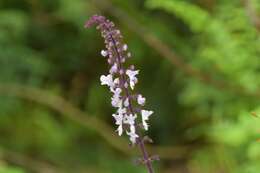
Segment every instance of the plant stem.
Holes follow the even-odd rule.
[[[154,173],[152,166],[151,161],[149,158],[149,156],[144,144],[144,142],[139,136],[138,141],[139,147],[142,153],[144,161],[145,161],[145,164],[147,168],[149,173]]]

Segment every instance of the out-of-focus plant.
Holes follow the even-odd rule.
[[[184,89],[180,95],[179,100],[181,103],[192,107],[193,110],[199,114],[211,114],[210,130],[206,132],[201,129],[194,129],[188,132],[192,135],[206,134],[207,140],[217,144],[209,146],[202,150],[194,153],[194,157],[190,164],[190,170],[195,171],[210,172],[221,167],[229,172],[256,172],[260,169],[256,161],[259,159],[260,147],[256,140],[259,136],[258,130],[259,122],[249,116],[252,109],[258,111],[259,100],[257,96],[260,86],[258,78],[260,77],[259,70],[259,31],[251,24],[250,19],[245,8],[242,3],[238,3],[234,1],[220,2],[216,4],[213,12],[211,13],[197,4],[185,1],[173,0],[146,0],[146,7],[153,10],[162,11],[172,15],[183,23],[188,28],[190,37],[192,50],[189,54],[186,52],[190,64],[194,67],[198,68],[203,72],[210,74],[212,78],[224,80],[236,88],[244,88],[248,93],[252,93],[252,97],[238,95],[242,93],[235,94],[228,92],[224,86],[222,91],[203,84],[192,79],[188,79]],[[214,157],[208,158],[210,152],[217,152]],[[243,161],[234,159],[238,154]],[[199,165],[199,169],[195,168]]]

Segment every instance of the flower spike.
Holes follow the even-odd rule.
[[[139,108],[144,106],[146,99],[140,94],[133,94],[136,85],[138,81],[137,76],[139,74],[139,70],[136,70],[133,65],[129,67],[125,67],[125,61],[132,56],[127,45],[128,44],[123,43],[122,38],[121,32],[115,27],[114,23],[104,17],[105,16],[94,15],[85,23],[85,27],[88,28],[96,24],[98,31],[100,29],[101,35],[104,39],[106,49],[100,52],[103,57],[107,58],[107,61],[110,67],[109,74],[100,76],[101,85],[107,85],[112,93],[111,102],[113,107],[117,108],[116,114],[111,115],[115,118],[115,123],[118,127],[116,131],[120,137],[125,131],[129,138],[132,144],[138,144],[142,152],[145,163],[148,169],[149,173],[153,173],[151,162],[147,153],[144,146],[144,143],[140,134],[139,125],[138,127],[139,122],[135,122],[139,119],[142,119],[141,123],[144,129],[148,131],[148,126],[147,122],[149,118],[153,111],[143,110]],[[142,118],[136,118],[140,116]]]

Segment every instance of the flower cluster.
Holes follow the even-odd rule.
[[[117,109],[116,113],[112,115],[115,120],[115,124],[118,126],[117,131],[119,136],[121,136],[125,130],[127,135],[130,137],[130,140],[134,145],[139,137],[136,127],[141,127],[145,130],[148,130],[148,126],[149,126],[147,122],[151,114],[153,114],[153,111],[144,110],[142,107],[145,105],[146,99],[140,94],[134,94],[133,91],[138,81],[137,76],[139,74],[139,70],[136,70],[134,66],[131,66],[127,68],[124,67],[126,59],[131,58],[131,54],[128,50],[128,46],[122,42],[122,36],[119,30],[115,29],[114,23],[108,20],[102,16],[94,15],[86,22],[85,27],[90,27],[93,25],[97,25],[97,29],[101,31],[101,34],[105,41],[106,49],[101,51],[101,55],[106,58],[110,66],[109,74],[100,76],[101,85],[105,85],[109,87],[110,90],[113,95],[111,99],[111,105]],[[138,115],[141,115],[141,123],[137,123],[137,119]]]

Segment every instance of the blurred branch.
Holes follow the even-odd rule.
[[[256,93],[251,93],[247,91],[244,87],[240,86],[234,86],[224,81],[219,81],[215,80],[210,76],[197,69],[183,61],[181,57],[174,52],[171,47],[170,47],[162,41],[144,26],[139,23],[129,15],[118,7],[107,0],[93,0],[92,2],[96,5],[102,10],[106,11],[119,20],[131,30],[137,34],[146,44],[155,50],[164,58],[165,58],[181,70],[187,75],[195,78],[206,84],[210,85],[218,89],[231,91],[233,93],[249,97],[255,97],[260,98],[260,93],[259,89]]]
[[[200,5],[201,6],[205,8],[209,11],[212,12],[216,4],[216,0],[199,0],[198,2]]]
[[[58,112],[62,115],[87,128],[93,129],[114,148],[118,150],[127,155],[136,154],[136,150],[132,150],[132,148],[128,147],[127,141],[117,136],[113,129],[104,122],[94,117],[87,114],[76,107],[68,101],[61,97],[53,94],[51,92],[41,89],[25,86],[14,84],[0,84],[0,94],[4,95],[3,94],[17,97],[36,102],[43,105],[47,106],[52,109]],[[170,159],[177,159],[185,157],[189,153],[188,149],[192,149],[186,146],[166,147],[155,147],[149,146],[148,149],[151,153],[159,154],[161,158]]]
[[[49,163],[32,158],[28,156],[11,151],[6,149],[0,148],[0,158],[8,162],[9,163],[22,167],[31,172],[42,173],[60,173],[63,171],[59,170]]]
[[[260,17],[258,16],[256,11],[253,5],[251,0],[244,0],[244,3],[247,14],[250,19],[252,23],[259,32],[260,30]]]
[[[25,86],[15,85],[10,85],[0,84],[0,93],[14,96],[39,103],[49,107],[58,112],[62,115],[86,127],[93,129],[107,141],[110,145],[124,153],[129,153],[129,152],[125,146],[128,144],[126,142],[121,140],[115,136],[112,129],[105,124],[94,117],[88,115],[80,110],[74,106],[69,102],[61,97],[53,94],[48,91],[43,90]]]

